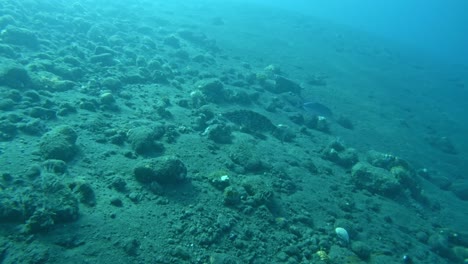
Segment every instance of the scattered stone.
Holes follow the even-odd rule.
[[[8,121],[3,121],[3,119],[0,123],[0,141],[8,141],[12,140],[15,136],[17,132],[17,126],[14,124]]]
[[[90,206],[95,206],[96,204],[96,198],[94,190],[90,183],[84,182],[78,182],[73,184],[73,188],[78,196],[79,201],[84,204]]]
[[[115,99],[113,95],[111,94],[113,93],[106,92],[100,95],[100,102],[105,105],[111,105],[115,103]]]
[[[113,197],[110,202],[111,205],[118,207],[123,207],[123,202],[120,198],[116,197]]]
[[[59,174],[64,174],[67,170],[67,165],[63,160],[53,159],[49,159],[45,161],[41,164],[41,165],[45,172]]]
[[[182,161],[175,157],[169,156],[163,156],[163,157],[145,160],[138,165],[134,168],[134,173],[135,177],[139,182],[144,183],[150,183],[155,181],[163,185],[168,184],[176,184],[181,182],[185,179],[187,172],[186,168]]]
[[[74,157],[77,152],[77,146],[75,145],[77,137],[76,133],[71,127],[66,125],[62,125],[55,128],[51,131],[47,133],[41,138],[39,147],[41,156],[45,159],[56,159],[66,161],[70,161]]]
[[[132,129],[128,131],[127,136],[128,140],[130,143],[134,151],[139,154],[149,154],[157,152],[161,152],[165,149],[161,143],[157,143],[156,140],[160,139],[164,135],[165,131],[163,126],[150,127],[146,126],[141,126]]]
[[[394,167],[398,167],[409,168],[409,164],[405,160],[401,159],[400,158],[390,154],[378,152],[374,150],[372,150],[367,153],[367,160],[371,165],[389,170],[390,170]]]
[[[359,161],[359,159],[355,149],[351,148],[345,148],[345,146],[339,142],[337,141],[333,141],[324,149],[322,153],[322,157],[327,160],[331,161],[343,167],[348,168],[352,167],[355,164]]]
[[[5,43],[33,48],[34,49],[38,47],[39,43],[38,39],[35,33],[29,30],[24,28],[20,28],[15,26],[9,25],[1,32],[0,37],[3,41]]]
[[[238,187],[233,186],[229,186],[225,188],[223,194],[223,198],[224,204],[231,206],[233,206],[238,205],[241,201],[241,193],[242,193]]]
[[[231,184],[229,175],[227,172],[223,171],[217,171],[212,173],[207,176],[209,183],[213,185],[216,188],[220,190],[223,190]]]
[[[455,180],[457,181],[453,182],[450,189],[459,199],[463,200],[468,201],[468,181],[466,180]]]
[[[172,35],[170,36],[165,38],[164,40],[164,44],[173,48],[180,48],[180,41],[176,36]]]
[[[428,244],[432,251],[444,257],[452,257],[452,252],[451,252],[447,234],[442,232],[440,233],[435,233],[429,237],[428,242]]]
[[[224,124],[216,124],[208,126],[202,134],[206,136],[211,140],[217,143],[222,144],[230,144],[232,141],[231,131],[231,127],[228,126]]]
[[[326,133],[330,133],[330,124],[328,118],[324,116],[316,115],[312,115],[314,116],[306,116],[304,120],[305,126],[312,129]]]
[[[204,79],[206,80],[199,81],[196,85],[196,86],[203,95],[206,100],[210,102],[216,103],[220,103],[224,101],[225,99],[225,92],[223,83],[218,79]]]
[[[11,99],[7,98],[9,99],[0,99],[0,110],[3,111],[8,111],[13,110],[15,105],[16,105],[16,102]]]
[[[90,62],[99,64],[103,66],[112,66],[116,64],[116,62],[114,59],[114,58],[113,54],[109,53],[102,53],[104,54],[94,55],[89,58],[89,60]]]
[[[237,110],[235,111],[227,112],[222,115],[226,118],[237,125],[241,126],[241,131],[248,133],[256,134],[262,132],[272,132],[276,130],[276,126],[265,116],[257,112],[249,110]]]
[[[41,107],[34,107],[29,110],[29,116],[33,118],[38,118],[44,120],[51,120],[56,119],[57,115],[56,111],[54,110]]]
[[[264,86],[265,88],[266,89],[273,93],[278,93],[276,94],[290,92],[296,94],[300,94],[302,89],[300,85],[289,79],[285,77],[277,75],[275,79],[274,85],[268,85]]]
[[[351,177],[351,181],[356,185],[356,187],[365,189],[373,193],[379,194],[390,197],[394,197],[401,192],[401,185],[397,178],[391,173],[387,170],[381,168],[375,167],[365,162],[360,162],[352,167]]]
[[[112,91],[119,91],[122,87],[123,86],[120,80],[115,78],[109,77],[108,77],[104,79],[103,80],[101,84],[103,88]]]
[[[458,152],[455,147],[451,140],[447,137],[443,137],[431,136],[426,138],[427,142],[433,147],[447,154],[451,154],[454,155],[458,154]]]
[[[365,243],[360,241],[356,241],[351,244],[351,248],[354,253],[360,258],[363,260],[368,260],[371,254],[371,248]]]
[[[124,252],[130,256],[137,256],[138,254],[138,249],[140,248],[140,244],[141,244],[137,239],[131,238],[129,238],[123,242],[123,248]]]
[[[23,89],[27,87],[31,80],[29,75],[27,71],[22,66],[17,64],[13,61],[9,60],[2,60],[0,64],[0,85],[5,85],[15,89]]]
[[[27,134],[37,136],[42,135],[46,130],[46,126],[43,120],[37,118],[29,121],[25,123],[22,123],[18,125],[18,129]]]
[[[212,264],[239,264],[244,263],[238,258],[227,254],[221,253],[213,253],[210,257],[209,263]]]

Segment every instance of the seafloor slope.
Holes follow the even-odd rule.
[[[219,7],[198,3],[159,3],[155,1],[133,1],[130,5],[107,1],[30,1],[0,1],[0,263],[401,263],[405,255],[417,263],[461,263],[468,253],[468,236],[466,222],[468,182],[455,179],[463,172],[466,144],[462,136],[465,129],[456,118],[431,107],[445,102],[433,98],[430,88],[423,92],[408,87],[427,84],[463,86],[464,79],[431,74],[435,69],[422,69],[414,57],[400,54],[380,40],[299,15],[255,7]],[[233,14],[225,9],[244,11]],[[326,118],[315,114],[327,112]]]

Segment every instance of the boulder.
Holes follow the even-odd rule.
[[[399,181],[392,173],[387,170],[377,167],[375,167],[367,163],[363,162],[359,162],[352,167],[351,180],[356,187],[368,190],[369,192],[385,196],[392,197],[396,196],[401,190],[401,185]]]

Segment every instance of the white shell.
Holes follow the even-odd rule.
[[[349,243],[349,235],[347,231],[344,228],[338,227],[335,230],[335,232],[340,239],[347,244]]]

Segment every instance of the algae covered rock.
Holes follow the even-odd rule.
[[[22,66],[18,64],[11,60],[2,60],[0,63],[0,85],[5,85],[17,89],[22,89],[27,87],[31,80],[28,71]]]
[[[46,134],[41,138],[39,147],[41,156],[45,159],[54,159],[66,161],[70,161],[74,157],[77,152],[77,148],[76,144],[77,134],[71,127],[66,125],[62,125],[55,128]]]
[[[249,110],[237,110],[224,113],[223,116],[235,124],[241,127],[241,131],[249,133],[257,134],[263,132],[272,132],[276,130],[276,126],[265,116],[257,112]]]
[[[208,79],[200,81],[196,84],[196,85],[199,90],[204,96],[207,101],[215,103],[219,103],[225,100],[225,95],[226,91],[224,90],[224,86],[222,82],[220,80],[216,79]]]
[[[452,185],[450,189],[456,196],[462,200],[468,201],[468,181],[466,180],[456,180]]]
[[[367,153],[367,160],[371,165],[389,170],[390,170],[394,167],[401,166],[399,167],[409,168],[409,164],[404,160],[398,157],[391,154],[383,153],[376,151],[372,150]]]
[[[262,177],[258,176],[252,176],[242,181],[242,185],[247,195],[246,199],[246,203],[254,207],[265,206],[269,209],[273,210],[275,206],[274,196],[274,192],[271,186],[266,183]]]
[[[187,171],[186,167],[183,162],[179,159],[175,157],[171,156],[164,156],[159,158],[149,159],[143,161],[134,168],[134,175],[137,180],[142,183],[149,183],[156,182],[160,184],[174,184],[182,182],[186,177]]]
[[[396,196],[401,190],[401,185],[398,179],[390,172],[382,168],[376,167],[364,162],[360,162],[352,167],[351,177],[351,181],[359,188],[365,189],[372,193],[374,193],[390,197]]]
[[[270,92],[277,93],[281,93],[290,92],[296,94],[300,94],[301,90],[302,89],[300,85],[293,81],[285,77],[281,76],[277,75],[279,76],[276,76],[274,85],[270,86],[266,86],[266,87]]]
[[[351,148],[346,148],[341,142],[337,141],[333,141],[323,150],[322,154],[322,158],[326,159],[346,168],[350,168],[359,161],[359,159],[355,149]]]
[[[5,223],[24,224],[22,230],[24,233],[35,233],[45,231],[53,227],[57,224],[75,221],[79,215],[79,210],[78,201],[68,186],[62,182],[61,176],[51,173],[40,173],[40,177],[33,179],[22,178],[22,185],[13,184],[5,187],[0,193],[0,223]]]
[[[369,164],[375,167],[382,168],[388,172],[398,181],[402,188],[410,191],[412,197],[421,202],[427,203],[427,197],[424,196],[417,173],[407,161],[403,159],[393,155],[379,152],[373,150],[368,152],[367,156],[367,160]]]
[[[15,27],[17,26],[8,25],[0,34],[0,36],[4,43],[15,45],[23,46],[31,48],[37,48],[39,44],[38,38],[37,37],[35,33],[25,28]]]
[[[228,126],[224,124],[215,124],[207,127],[203,133],[204,136],[205,134],[208,138],[216,143],[223,144],[228,144],[232,142],[231,127]]]
[[[149,154],[155,152],[162,152],[163,148],[162,144],[157,144],[156,140],[162,137],[165,132],[164,127],[160,126],[152,127],[145,126],[141,126],[132,129],[128,131],[127,136],[132,148],[136,153],[141,154]]]

